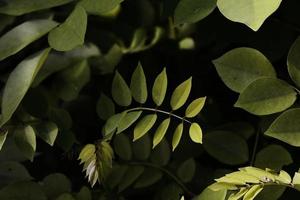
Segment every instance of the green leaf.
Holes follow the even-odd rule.
[[[160,106],[163,102],[166,94],[168,81],[167,77],[166,68],[164,68],[162,72],[157,76],[154,82],[154,84],[152,90],[152,96],[154,103],[158,106]]]
[[[50,8],[60,6],[68,3],[74,0],[49,0],[45,1],[35,0],[26,1],[22,0],[10,0],[8,1],[4,0],[3,5],[1,3],[0,12],[0,13],[4,14],[17,16],[36,11],[41,10],[49,9]]]
[[[191,118],[192,118],[199,114],[199,113],[202,109],[205,103],[206,99],[206,97],[202,97],[197,99],[196,99],[191,103],[190,104],[187,108],[185,114],[186,117]]]
[[[39,137],[47,143],[52,146],[53,146],[55,141],[58,134],[58,128],[56,124],[52,122],[48,121],[49,122],[44,122],[37,124],[34,128],[36,131]]]
[[[153,142],[153,147],[151,148],[155,148],[161,141],[164,137],[166,133],[170,123],[170,118],[168,118],[164,120],[159,126],[156,131],[154,135]]]
[[[295,108],[297,109],[292,109],[288,110],[283,113],[275,120],[264,134],[268,136],[272,137],[287,143],[293,146],[295,146],[300,147],[300,108]]]
[[[127,170],[125,175],[123,177],[118,187],[118,191],[120,192],[124,190],[131,185],[141,176],[144,171],[144,167],[140,166],[133,166],[128,170]]]
[[[255,185],[253,186],[252,186],[244,196],[243,199],[246,200],[252,200],[263,190],[263,186],[259,185]]]
[[[177,171],[177,175],[182,181],[186,183],[191,181],[193,178],[195,174],[196,170],[196,164],[194,159],[189,159],[185,161],[178,167]]]
[[[172,110],[176,110],[178,109],[185,104],[186,100],[187,100],[191,90],[192,82],[192,77],[191,77],[185,81],[178,86],[176,88],[173,93],[171,97],[171,101],[170,104],[172,108]]]
[[[236,121],[238,122],[231,122],[224,124],[219,127],[215,128],[218,130],[222,130],[232,132],[243,137],[243,138],[247,140],[248,139],[255,134],[255,128],[250,123],[241,121]]]
[[[248,192],[248,188],[241,188],[239,192],[229,195],[231,196],[227,199],[230,200],[238,200],[242,198],[245,194],[246,193]]]
[[[110,189],[114,189],[121,181],[124,175],[128,169],[128,166],[126,165],[122,165],[114,164],[112,169],[110,173],[107,178],[106,177],[105,183]]]
[[[236,92],[242,92],[250,83],[259,78],[264,77],[276,77],[276,73],[271,63],[262,53],[257,50],[250,48],[243,47],[241,48],[237,48],[230,51],[226,53],[218,59],[213,60],[213,63],[219,75],[227,87]]]
[[[0,14],[0,32],[2,32],[6,27],[10,25],[15,21],[15,17],[13,16],[6,15]]]
[[[102,15],[107,13],[117,7],[123,0],[83,0],[78,4],[85,8],[86,11],[91,14],[98,15]]]
[[[11,184],[5,187],[0,190],[0,199],[11,200],[47,200],[47,198],[43,192],[40,185],[37,183],[25,181],[21,181],[13,184]]]
[[[7,136],[8,132],[7,130],[2,130],[0,133],[0,152],[2,148]]]
[[[134,131],[134,137],[133,141],[135,141],[137,140],[146,134],[153,126],[156,121],[157,117],[157,115],[155,114],[149,114],[145,116],[138,122],[139,123],[135,126]]]
[[[121,112],[123,113],[119,113],[114,115],[109,118],[103,128],[103,132],[104,136],[107,136],[113,132],[116,131],[116,130],[119,125],[119,124],[122,119],[126,114],[126,112]]]
[[[123,117],[119,123],[117,130],[117,134],[122,132],[128,128],[135,122],[138,120],[142,113],[142,111],[132,111],[134,112],[125,113],[127,114]]]
[[[176,26],[177,25],[185,23],[194,23],[201,20],[209,15],[214,10],[216,6],[217,0],[180,0],[175,10],[174,18],[174,22]]]
[[[202,130],[198,123],[192,123],[189,129],[189,134],[192,141],[196,143],[201,143],[202,145]]]
[[[150,168],[146,168],[143,173],[138,179],[134,185],[134,188],[145,188],[150,186],[154,184],[160,180],[163,176],[162,172],[156,169]]]
[[[178,145],[181,139],[183,131],[183,123],[180,123],[175,130],[173,135],[172,144],[172,151],[174,151]]]
[[[255,198],[255,200],[276,200],[280,198],[282,196],[286,189],[286,187],[278,185],[273,185],[275,186],[268,186],[264,187],[264,188]]]
[[[90,68],[86,59],[78,62],[72,66],[67,68],[59,73],[56,78],[53,84],[54,89],[58,96],[65,101],[70,101],[76,99],[80,92],[83,87],[89,82],[91,74],[90,69]]]
[[[21,24],[17,26],[5,34],[0,38],[0,50],[1,48],[0,57],[0,61],[18,52],[33,42],[49,32],[52,29],[58,25],[57,23],[51,20],[31,20],[33,21],[28,21]]]
[[[235,22],[239,22],[244,24],[251,28],[252,30],[257,31],[268,17],[274,12],[277,10],[281,3],[281,0],[262,1],[256,0],[240,1],[238,2],[234,0],[218,0],[217,5],[220,11],[224,16],[230,20]]]
[[[89,188],[85,186],[84,185],[76,195],[76,200],[92,200],[92,196],[91,192]]]
[[[290,76],[294,82],[299,88],[300,86],[300,61],[299,57],[300,51],[300,37],[298,37],[291,47],[289,51],[287,61],[288,71]]]
[[[76,6],[76,7],[73,12],[69,15],[65,22],[61,24],[50,32],[48,38],[49,45],[54,49],[58,51],[69,51],[75,48],[76,47],[84,44],[85,35],[87,26],[87,15],[85,9],[80,6]]]
[[[226,195],[227,191],[223,189],[223,190],[214,191],[208,188],[206,188],[201,194],[193,198],[192,200],[225,200]]]
[[[97,102],[96,109],[98,115],[102,120],[106,120],[110,117],[115,114],[115,106],[111,98],[107,97],[105,94],[101,93],[101,95]]]
[[[61,130],[67,130],[71,128],[72,126],[72,119],[68,111],[64,109],[58,108],[56,108],[52,107],[49,111],[48,115],[50,120],[54,122],[58,127]]]
[[[63,174],[57,173],[53,174],[51,174],[44,178],[43,181],[43,190],[49,199],[53,199],[64,193],[71,192],[71,183],[69,179]]]
[[[21,181],[28,181],[32,179],[32,178],[25,167],[21,164],[17,162],[11,161],[5,161],[0,163],[0,176],[1,178],[0,183],[0,187],[16,182]]]
[[[292,183],[299,192],[300,190],[300,173],[296,172],[294,175],[292,182]]]
[[[242,164],[248,161],[249,157],[249,153],[248,146],[245,140],[241,137],[233,133],[225,131],[214,131],[205,135],[203,145],[205,149],[211,156],[215,158],[219,161],[226,164],[231,165],[237,165]]]
[[[54,200],[75,200],[71,194],[65,193],[60,195]]]
[[[138,140],[133,143],[132,144],[133,152],[135,160],[136,159],[142,161],[144,161],[148,159],[151,153],[151,140],[149,135],[147,134],[146,134]]]
[[[168,143],[166,139],[164,138],[157,146],[153,151],[150,157],[151,162],[156,164],[160,166],[164,166],[168,164],[170,160],[171,155],[171,151]]]
[[[42,66],[50,50],[49,48],[32,55],[24,60],[13,70],[9,76],[4,88],[2,99],[2,104],[1,109],[2,107],[1,118],[1,126],[7,122],[11,117],[17,108],[29,88],[37,73]]]
[[[289,85],[285,82],[281,80],[274,78],[261,78],[252,82],[240,95],[237,101],[234,106],[241,108],[253,114],[258,115],[266,115],[275,113],[283,111],[293,105],[296,99],[297,94],[294,90],[292,86]]]
[[[131,82],[130,87],[133,98],[139,103],[143,104],[146,102],[147,98],[147,87],[146,78],[140,62],[137,67],[133,73],[131,78]]]
[[[288,165],[293,163],[293,160],[289,152],[283,147],[279,145],[271,144],[273,145],[269,145],[260,151],[256,154],[255,166],[263,169],[268,168],[278,171],[282,169],[283,166]]]
[[[128,106],[131,104],[132,98],[131,92],[128,86],[122,76],[116,71],[115,75],[113,79],[112,86],[112,96],[114,100],[118,105],[123,106]]]
[[[121,134],[116,135],[113,142],[114,146],[114,150],[115,152],[121,159],[129,161],[132,157],[132,149],[130,141],[127,135],[121,133]]]
[[[16,129],[14,133],[15,140],[16,144],[25,157],[32,161],[33,161],[34,156],[36,148],[36,136],[33,128],[29,125],[28,125],[21,128]]]

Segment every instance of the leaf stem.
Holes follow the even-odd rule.
[[[192,124],[192,122],[188,120],[183,117],[181,117],[171,112],[169,112],[162,110],[154,108],[142,107],[137,107],[135,108],[134,108],[126,110],[127,112],[140,111],[149,111],[162,113],[173,117],[185,122],[190,123],[188,124]]]
[[[197,196],[194,193],[189,190],[179,178],[168,170],[164,168],[154,164],[146,162],[130,162],[126,164],[133,165],[140,165],[148,167],[157,169],[161,171],[167,175],[172,179],[182,188],[185,193],[192,197]]]

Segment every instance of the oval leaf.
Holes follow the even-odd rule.
[[[153,151],[150,157],[151,162],[156,164],[160,166],[164,166],[168,164],[170,160],[171,154],[170,148],[168,143],[166,139],[164,138],[157,146]]]
[[[115,75],[113,79],[112,86],[112,96],[114,100],[118,105],[123,106],[129,106],[131,103],[132,99],[131,92],[128,86],[122,76],[116,71]]]
[[[35,126],[34,127],[39,137],[47,143],[52,146],[53,146],[56,138],[58,134],[58,128],[56,124],[52,122],[43,122]]]
[[[189,159],[185,161],[178,167],[177,171],[177,175],[182,181],[186,183],[191,181],[193,178],[195,174],[196,168],[196,164],[194,159]]]
[[[140,166],[133,166],[128,170],[127,170],[125,175],[123,177],[118,187],[118,191],[120,192],[124,190],[136,181],[141,175],[144,171],[144,167]]]
[[[97,112],[98,115],[101,119],[106,120],[110,117],[115,114],[115,106],[112,100],[104,94],[102,92],[101,95],[98,101],[97,102],[96,108]]]
[[[299,36],[295,42],[294,42],[289,51],[287,60],[288,70],[290,76],[294,82],[299,88],[300,86],[300,61],[299,57],[300,53],[300,38]]]
[[[182,83],[178,86],[177,87],[174,91],[171,97],[171,101],[170,104],[172,108],[172,110],[176,110],[178,109],[185,104],[186,100],[187,100],[191,90],[192,82],[192,77]]]
[[[162,72],[157,76],[154,82],[154,84],[152,90],[152,96],[154,103],[158,106],[160,106],[163,102],[166,94],[168,81],[167,77],[166,68],[164,68]]]
[[[0,38],[0,61],[18,52],[24,48],[28,45],[41,37],[47,33],[52,29],[58,25],[59,24],[51,20],[31,20],[33,21],[28,21],[21,24],[11,30],[5,34]]]
[[[277,10],[280,5],[282,0],[268,0],[264,1],[256,0],[238,1],[238,2],[234,0],[218,0],[217,5],[220,11],[224,16],[230,20],[235,22],[239,22],[244,24],[251,28],[252,30],[257,31],[264,22],[271,14]]]
[[[275,113],[280,112],[290,107],[295,102],[297,94],[292,87],[285,82],[275,78],[261,78],[251,83],[240,95],[237,101],[234,106],[237,107],[242,108],[247,111],[253,114],[258,115],[266,115]]]
[[[129,138],[124,134],[120,134],[116,135],[113,142],[114,146],[114,150],[115,152],[121,159],[126,160],[131,160],[132,156],[132,152],[131,145]]]
[[[23,127],[15,130],[14,134],[15,140],[17,146],[24,155],[27,158],[32,161],[33,161],[34,155],[36,148],[36,136],[34,130],[30,125]]]
[[[144,161],[148,159],[151,153],[151,140],[149,135],[147,134],[146,134],[138,140],[133,143],[132,145],[134,157],[138,160]]]
[[[201,20],[206,17],[215,9],[217,0],[180,0],[175,10],[174,19],[175,26],[176,25],[186,23],[193,23]]]
[[[186,117],[190,118],[194,117],[199,114],[199,113],[202,109],[205,103],[206,97],[202,97],[200,98],[199,98],[193,101],[187,108],[185,114]]]
[[[50,49],[48,48],[29,57],[24,60],[13,70],[9,76],[3,91],[2,101],[1,126],[7,122],[15,111],[29,88],[37,73],[40,69],[46,59]]]
[[[43,190],[49,199],[53,199],[56,198],[63,193],[71,192],[71,183],[69,179],[63,174],[58,173],[54,173],[49,175],[43,179]]]
[[[133,73],[131,78],[131,82],[130,87],[133,98],[139,103],[143,104],[146,102],[147,98],[147,87],[146,78],[142,67],[140,63],[139,63],[137,67]]]
[[[148,187],[154,184],[159,181],[162,177],[163,176],[162,172],[156,169],[150,168],[146,168],[143,173],[138,179],[134,185],[134,188],[143,188]]]
[[[232,90],[236,92],[242,92],[250,83],[259,78],[264,77],[276,77],[276,73],[271,63],[263,54],[256,50],[251,48],[247,48],[243,47],[244,48],[237,48],[230,51],[225,54],[219,58],[213,61],[214,66],[215,66],[218,73],[222,80],[226,85],[228,87]]]
[[[223,189],[222,190],[214,191],[208,188],[206,188],[201,194],[193,198],[192,200],[225,200],[227,191]]]
[[[150,114],[145,116],[138,122],[139,123],[135,126],[134,131],[134,137],[133,141],[135,141],[137,140],[146,134],[153,126],[156,121],[157,117],[157,115],[155,114]]]
[[[80,45],[83,45],[84,42],[87,25],[87,15],[85,10],[81,6],[77,6],[74,10],[69,16],[64,23],[61,24],[56,28],[49,33],[48,40],[50,46],[54,49],[58,51],[67,51],[71,50]]]
[[[168,118],[164,120],[159,126],[156,131],[154,135],[153,142],[153,147],[151,148],[155,148],[161,141],[164,137],[166,133],[170,123],[170,118]]]
[[[196,123],[192,123],[189,129],[189,134],[192,141],[196,143],[202,143],[202,131],[200,126],[198,126],[200,125]]]
[[[203,145],[205,149],[210,155],[218,160],[223,163],[231,165],[237,165],[242,164],[248,161],[249,157],[249,153],[248,146],[245,140],[241,137],[233,133],[225,131],[216,131],[206,134],[205,136]]]
[[[126,114],[126,112],[121,112],[123,113],[119,113],[114,115],[109,118],[103,128],[103,132],[104,136],[108,136],[109,135],[115,131],[119,125],[119,124],[122,119]]]
[[[300,108],[295,108],[297,109],[292,109],[288,110],[283,113],[275,120],[264,134],[268,136],[272,137],[287,143],[293,146],[295,146],[300,147]]]
[[[83,0],[78,4],[85,8],[87,12],[92,14],[99,15],[107,14],[110,11],[117,7],[123,0],[100,0],[102,1],[96,0]]]
[[[128,128],[135,122],[136,122],[141,115],[142,113],[142,111],[132,111],[134,112],[130,112],[125,115],[121,120],[118,126],[117,130],[117,134],[122,132]]]
[[[172,150],[174,151],[178,145],[181,139],[183,131],[183,123],[180,123],[175,130],[174,135],[173,133],[172,146]]]

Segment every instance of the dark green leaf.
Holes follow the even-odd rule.
[[[68,178],[63,174],[55,173],[56,174],[51,174],[44,178],[43,181],[43,190],[49,199],[53,199],[58,197],[60,195],[67,192],[71,192],[71,184]]]
[[[139,177],[134,186],[134,188],[143,188],[148,187],[154,184],[160,180],[162,178],[163,174],[159,170],[151,168],[146,168],[141,176]]]
[[[51,108],[48,113],[50,120],[54,122],[58,127],[59,128],[63,130],[67,130],[71,128],[72,126],[72,119],[68,111],[60,108]]]
[[[140,62],[137,67],[133,73],[131,78],[131,82],[130,87],[133,98],[139,103],[143,104],[146,102],[148,94],[147,93],[147,87],[146,78]]]
[[[102,92],[101,95],[97,102],[96,109],[98,115],[101,119],[106,120],[110,117],[115,114],[115,106],[112,100],[104,94]]]
[[[178,167],[177,171],[177,175],[182,181],[186,183],[186,182],[190,182],[193,178],[195,174],[196,168],[196,164],[194,159],[189,159],[185,161]]]
[[[114,146],[114,150],[115,152],[121,159],[126,160],[131,160],[132,156],[132,149],[130,141],[127,135],[121,133],[117,135],[116,135],[113,142]]]
[[[294,42],[289,51],[287,60],[288,70],[290,76],[294,82],[299,88],[300,86],[300,61],[299,57],[300,51],[300,38],[299,36],[295,42]]]
[[[75,200],[71,194],[65,193],[60,195],[54,200]]]
[[[117,72],[116,71],[112,84],[112,96],[114,100],[118,105],[123,106],[129,106],[131,103],[132,99],[131,92],[128,86],[122,76]]]
[[[185,115],[186,117],[191,118],[192,118],[199,114],[199,113],[202,109],[205,103],[206,97],[202,97],[200,98],[199,98],[190,103],[186,110]]]
[[[76,195],[76,200],[92,200],[92,197],[91,192],[89,188],[85,186],[84,185]]]
[[[160,166],[164,166],[168,164],[171,156],[171,151],[168,143],[166,139],[163,139],[157,146],[153,151],[150,157],[151,162],[152,162]]]
[[[151,140],[149,135],[147,134],[146,134],[138,140],[133,143],[132,145],[134,157],[138,160],[144,161],[148,159],[150,155],[152,149],[151,148]]]
[[[33,161],[34,156],[36,148],[36,136],[33,128],[29,125],[22,127],[15,130],[14,135],[16,144],[25,157],[32,161]]]
[[[131,166],[129,170],[127,170],[125,174],[122,179],[122,180],[119,185],[118,190],[120,192],[124,190],[131,185],[141,176],[144,171],[144,167],[140,166]]]

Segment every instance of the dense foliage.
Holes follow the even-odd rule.
[[[298,152],[300,145],[300,109],[299,105],[300,83],[300,1],[294,0],[115,0],[0,0],[0,79],[1,83],[0,154],[0,200],[114,200],[135,199],[176,200],[254,200],[298,199],[300,195],[300,165]]]

